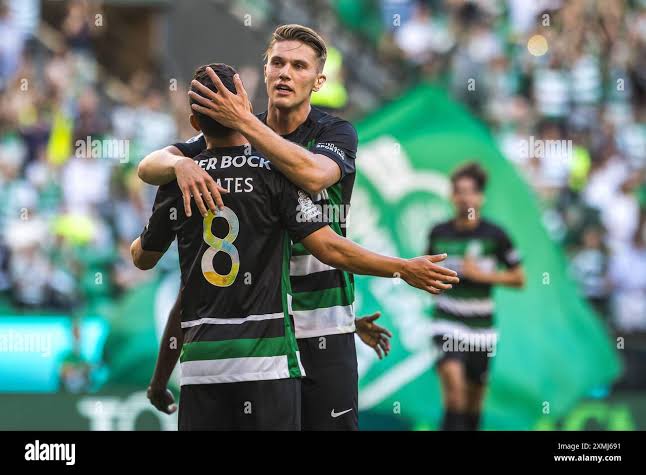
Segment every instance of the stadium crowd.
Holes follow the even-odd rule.
[[[28,309],[48,308],[65,310],[96,309],[122,291],[134,286],[147,276],[131,265],[129,251],[130,242],[140,233],[149,213],[153,189],[145,186],[136,178],[136,164],[146,151],[166,145],[188,132],[179,125],[178,114],[185,120],[186,110],[177,110],[170,91],[155,87],[151,71],[134,74],[128,85],[130,93],[125,100],[116,101],[105,94],[105,88],[98,83],[98,65],[92,44],[92,36],[98,33],[85,2],[71,2],[62,27],[63,39],[56,52],[47,51],[27,32],[22,32],[4,2],[0,11],[0,37],[17,39],[3,44],[0,60],[2,90],[0,97],[0,195],[3,205],[0,215],[0,290],[7,295],[13,305]],[[112,142],[116,146],[107,150],[103,144]]]
[[[463,1],[375,0],[381,14],[381,31],[375,47],[384,62],[405,61],[424,78],[446,82],[453,94],[490,125],[503,151],[535,189],[544,211],[545,225],[568,253],[573,275],[592,304],[619,332],[646,331],[646,1]],[[52,53],[33,38],[37,30],[21,27],[5,2],[0,2],[0,202],[0,291],[13,305],[28,308],[98,308],[119,293],[150,277],[131,266],[128,248],[148,216],[154,190],[136,178],[136,163],[149,151],[190,136],[185,119],[188,110],[184,93],[157,87],[154,70],[134,73],[128,84],[129,95],[117,98],[105,94],[92,39],[98,33],[84,2],[70,2],[62,28],[62,46]],[[96,140],[117,143],[108,153],[91,145]],[[532,147],[549,139],[556,146]]]

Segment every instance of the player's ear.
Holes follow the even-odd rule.
[[[190,117],[189,118],[191,126],[196,130],[196,131],[201,132],[201,129],[197,121],[196,115],[191,113]]]
[[[266,62],[263,66],[263,70],[264,82],[266,85],[267,81],[267,65]]]
[[[315,85],[313,89],[314,92],[318,92],[326,81],[326,77],[323,73],[319,74],[315,82]]]

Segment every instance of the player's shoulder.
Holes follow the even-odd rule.
[[[319,128],[324,129],[333,128],[336,130],[341,130],[349,132],[356,136],[357,133],[355,128],[350,121],[324,111],[316,107],[312,106],[310,117],[310,120]]]
[[[479,227],[482,233],[489,236],[498,237],[506,237],[507,233],[502,226],[495,222],[489,219],[482,218],[481,222]]]
[[[435,224],[431,227],[429,234],[435,236],[450,234],[454,232],[454,228],[452,219],[442,221]]]
[[[183,142],[178,142],[173,144],[184,156],[189,157],[195,157],[201,152],[206,149],[206,140],[203,134],[201,133],[194,136]]]

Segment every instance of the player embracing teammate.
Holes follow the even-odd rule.
[[[276,29],[267,49],[264,71],[269,110],[256,116],[251,111],[249,101],[238,75],[234,76],[235,92],[223,85],[218,76],[211,68],[204,69],[215,87],[210,88],[193,80],[190,94],[193,112],[209,118],[243,136],[258,153],[270,161],[272,167],[305,192],[298,199],[301,209],[311,199],[316,209],[334,209],[326,216],[330,229],[340,236],[346,236],[346,218],[354,185],[357,136],[354,127],[348,122],[310,106],[310,95],[324,85],[323,67],[327,56],[325,43],[315,31],[299,25],[285,25]],[[345,265],[333,266],[315,257],[303,243],[296,242],[290,249],[288,311],[293,317],[299,355],[305,374],[301,381],[301,408],[300,427],[305,430],[358,430],[358,379],[354,332],[376,349],[389,350],[383,331],[372,322],[374,316],[355,320],[353,274],[336,267],[351,268]],[[221,194],[231,191],[216,182],[207,157],[201,156],[193,160],[209,147],[203,134],[185,143],[179,143],[150,154],[139,165],[139,176],[152,185],[165,185],[176,182],[175,197],[184,203],[184,213],[189,219],[195,206],[203,216],[223,212],[224,204]],[[157,368],[148,393],[155,405],[165,410],[170,401],[165,385],[178,355],[167,352],[162,341]],[[424,289],[439,294],[458,281],[453,272],[428,261],[424,268],[433,277]],[[180,295],[173,312],[179,312],[186,296]],[[165,338],[174,331],[167,326]],[[351,260],[357,258],[355,254],[344,256]]]

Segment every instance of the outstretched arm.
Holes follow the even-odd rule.
[[[431,256],[422,256],[410,259],[406,259],[383,256],[368,250],[351,241],[335,233],[328,225],[314,232],[302,240],[303,244],[311,254],[321,261],[335,268],[361,275],[371,275],[380,277],[401,278],[410,285],[434,294],[438,294],[453,287],[451,285],[459,283],[456,272],[436,264],[447,258],[446,254]]]
[[[489,272],[484,271],[479,268],[473,259],[465,258],[462,273],[463,277],[467,278],[475,282],[493,285],[501,285],[511,287],[520,288],[524,287],[525,279],[523,268],[520,264],[508,269]]]

